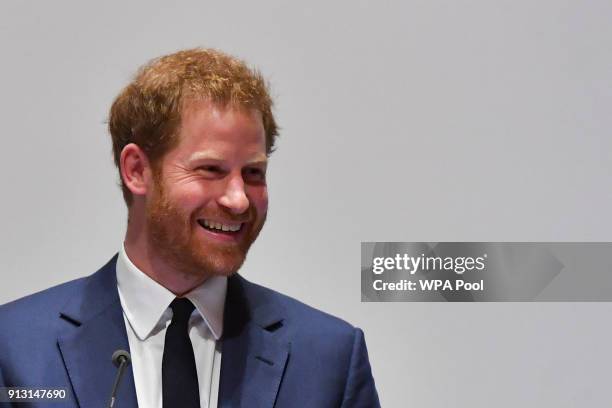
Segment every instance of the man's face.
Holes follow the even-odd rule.
[[[247,252],[262,228],[266,218],[268,201],[265,175],[267,160],[264,129],[259,112],[217,107],[209,102],[194,102],[185,109],[182,116],[178,146],[167,153],[162,159],[153,190],[147,197],[146,215],[150,247],[166,262],[178,270],[189,275],[203,276],[212,275],[229,275],[237,271],[244,261]]]

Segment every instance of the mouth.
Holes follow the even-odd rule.
[[[198,219],[197,221],[200,226],[206,231],[218,237],[235,237],[241,233],[244,229],[246,223],[241,222],[218,221],[206,219]]]

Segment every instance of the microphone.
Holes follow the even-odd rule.
[[[120,381],[123,375],[125,370],[131,361],[131,357],[128,351],[118,349],[113,353],[112,357],[112,361],[114,365],[118,368],[117,373],[112,390],[108,408],[113,408],[116,401],[116,395]]]

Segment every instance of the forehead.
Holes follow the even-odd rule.
[[[242,109],[229,106],[221,106],[208,101],[195,101],[186,105],[181,114],[181,123],[179,131],[179,142],[175,153],[192,156],[237,154],[249,156],[266,156],[265,135],[261,113],[254,109]]]

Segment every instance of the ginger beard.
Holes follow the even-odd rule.
[[[239,217],[226,213],[219,209],[214,212],[198,210],[191,214],[185,213],[176,202],[172,202],[165,190],[160,176],[156,175],[154,179],[154,190],[151,198],[146,207],[146,217],[149,246],[166,263],[175,269],[187,275],[202,277],[208,277],[216,275],[229,276],[236,272],[242,265],[250,247],[257,237],[265,222],[266,214],[257,214],[255,209],[252,205],[243,216]],[[198,224],[197,219],[217,217],[225,220],[248,221],[241,227],[246,229],[238,243],[219,243],[207,238],[197,229],[204,228]]]

